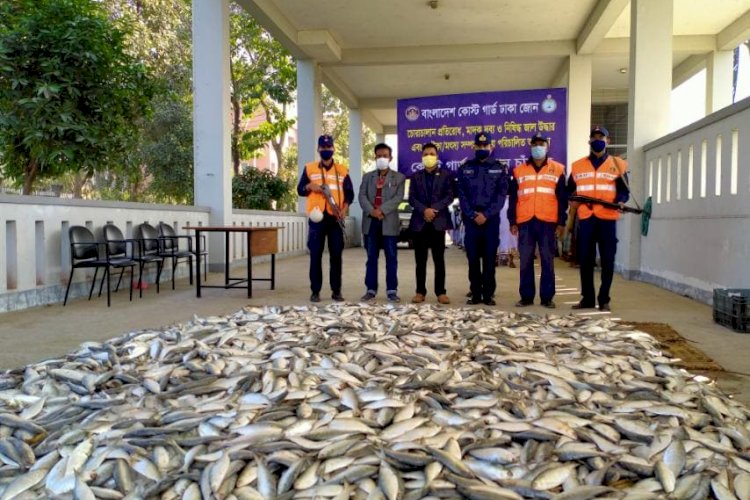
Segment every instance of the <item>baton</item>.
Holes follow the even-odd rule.
[[[568,197],[568,201],[578,202],[586,204],[597,204],[604,207],[617,210],[628,213],[638,214],[642,214],[643,210],[639,208],[635,208],[627,206],[621,206],[617,203],[609,202],[602,200],[586,196],[578,195],[573,195]]]

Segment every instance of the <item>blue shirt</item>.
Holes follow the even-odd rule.
[[[464,220],[473,220],[477,213],[481,213],[488,218],[498,217],[504,204],[508,188],[508,176],[507,167],[496,160],[490,159],[483,161],[472,159],[467,161],[459,171],[457,180],[460,205]]]

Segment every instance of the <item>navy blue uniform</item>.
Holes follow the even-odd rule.
[[[519,291],[523,303],[532,304],[536,293],[534,269],[534,253],[539,247],[541,269],[540,288],[540,297],[542,304],[551,302],[555,294],[554,260],[556,245],[555,226],[565,226],[568,208],[565,172],[559,177],[555,190],[555,195],[558,201],[557,222],[553,223],[542,221],[535,217],[519,225],[517,223],[518,183],[513,175],[509,185],[509,196],[508,219],[510,226],[518,225],[518,240],[521,265]],[[538,174],[547,164],[546,157],[542,165],[537,166],[531,158],[527,162]]]
[[[329,274],[329,281],[331,289],[334,295],[340,295],[342,286],[342,255],[344,247],[344,238],[340,227],[335,217],[324,211],[323,221],[315,223],[308,219],[308,248],[310,252],[310,269],[309,274],[311,291],[315,294],[319,294],[323,284],[322,261],[326,240],[328,240],[329,260],[330,265]],[[345,203],[350,206],[354,198],[353,184],[348,174],[343,181]],[[305,187],[311,182],[305,169],[303,169],[297,188],[298,195],[305,197],[309,194]],[[322,167],[327,168],[322,163]],[[327,169],[332,168],[332,164]]]
[[[508,171],[507,166],[489,158],[483,162],[472,158],[466,162],[458,173],[457,185],[461,211],[465,229],[464,242],[468,258],[470,287],[473,301],[490,302],[496,290],[495,269],[496,252],[499,244],[500,211],[505,202],[508,186]],[[473,220],[478,213],[482,213],[488,219],[480,226]]]
[[[587,219],[579,220],[577,239],[577,256],[580,266],[581,288],[582,297],[581,304],[587,307],[593,307],[596,299],[600,306],[608,305],[610,301],[610,290],[613,279],[615,258],[617,242],[615,220],[604,220],[593,215]],[[626,203],[629,199],[629,190],[625,179],[620,177],[615,181],[616,191],[615,203]],[[596,260],[597,246],[599,251],[601,270],[601,285],[598,294],[595,298],[594,271]],[[606,153],[599,158],[592,154],[588,157],[596,170],[609,158]],[[572,174],[568,179],[567,190],[569,194],[575,193],[577,186]]]

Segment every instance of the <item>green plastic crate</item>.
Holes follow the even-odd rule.
[[[750,289],[714,289],[713,298],[713,317],[715,322],[739,332],[746,333],[750,333]]]

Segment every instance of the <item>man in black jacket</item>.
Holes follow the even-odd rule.
[[[423,169],[414,174],[410,182],[409,202],[413,209],[410,222],[410,230],[412,231],[415,250],[416,274],[416,294],[412,300],[413,303],[423,303],[427,294],[426,283],[426,268],[428,253],[431,249],[435,271],[434,290],[440,304],[449,304],[451,299],[446,295],[445,282],[445,231],[452,228],[452,224],[448,208],[455,198],[454,180],[450,172],[439,165],[437,146],[428,142],[422,148],[422,161]]]

